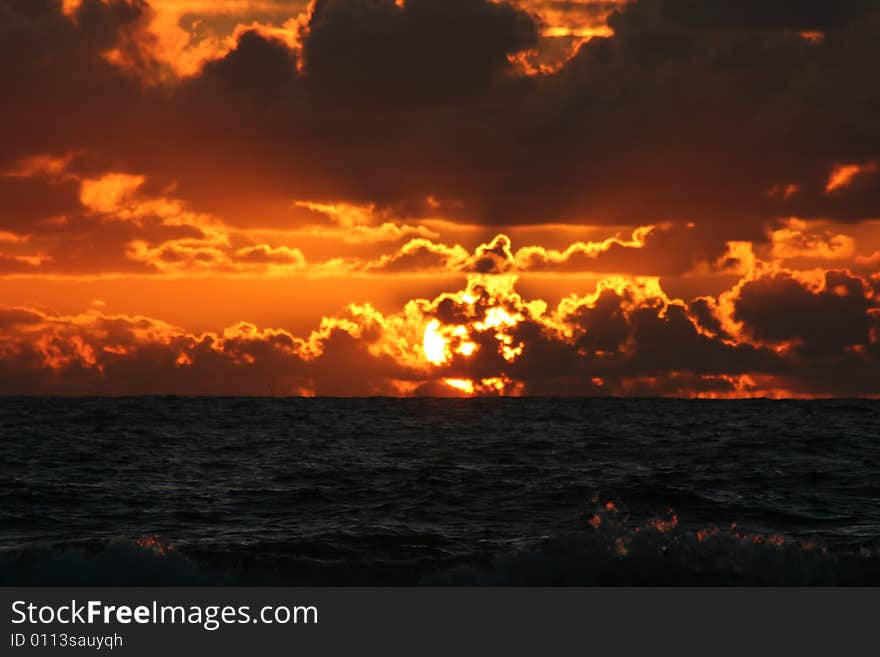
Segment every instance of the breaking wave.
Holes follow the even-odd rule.
[[[385,585],[421,586],[781,586],[880,585],[880,549],[831,550],[812,541],[790,540],[781,535],[745,531],[734,525],[723,528],[712,525],[696,530],[683,528],[673,510],[637,523],[610,502],[585,518],[581,530],[564,535],[519,541],[502,551],[465,554],[439,554],[418,558],[360,558],[350,553],[344,558],[338,546],[317,544],[259,545],[239,551],[180,550],[159,536],[83,544],[74,543],[0,552],[0,586],[260,586]]]

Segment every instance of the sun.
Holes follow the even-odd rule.
[[[487,394],[493,395],[513,393],[521,387],[501,367],[495,375],[472,378],[465,374],[472,368],[467,362],[482,350],[495,351],[508,363],[513,364],[523,353],[525,346],[516,336],[516,329],[532,312],[514,292],[509,280],[496,281],[487,277],[475,277],[469,281],[468,289],[455,294],[445,295],[443,303],[453,302],[455,310],[446,316],[448,324],[429,314],[430,319],[424,327],[422,338],[422,350],[429,369],[442,383],[466,395]],[[443,368],[439,372],[433,368]]]
[[[440,365],[447,361],[447,342],[439,330],[441,326],[439,320],[433,319],[425,328],[423,340],[423,349],[426,357],[429,362],[436,365]]]

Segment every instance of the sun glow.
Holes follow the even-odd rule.
[[[497,355],[512,366],[524,352],[527,346],[515,333],[519,324],[544,312],[546,306],[527,303],[514,291],[516,277],[492,275],[471,275],[467,289],[456,293],[443,295],[422,310],[431,318],[425,327],[422,337],[422,350],[432,375],[446,385],[466,395],[519,395],[524,388],[521,382],[510,377]],[[490,367],[500,367],[497,375],[472,378],[461,374],[482,370],[486,363],[495,363]]]
[[[471,358],[480,348],[480,341],[472,336],[490,333],[498,343],[498,351],[505,360],[512,363],[524,352],[525,344],[517,341],[510,332],[526,317],[520,312],[510,310],[501,305],[506,300],[503,288],[495,289],[491,285],[482,288],[482,292],[469,289],[452,298],[465,316],[466,322],[458,324],[443,324],[439,319],[433,318],[425,328],[423,336],[423,349],[426,360],[430,363],[438,366],[448,364],[456,354]],[[488,308],[474,306],[481,297],[491,304]]]
[[[469,395],[474,394],[475,390],[473,381],[469,379],[445,378],[444,383]]]
[[[522,392],[522,385],[518,382],[513,381],[509,377],[502,375],[503,376],[484,378],[477,381],[465,378],[447,378],[443,379],[443,383],[467,395],[510,396],[519,396]]]
[[[434,319],[426,326],[423,337],[423,349],[426,359],[434,365],[441,365],[448,362],[454,353],[468,357],[472,356],[478,349],[478,345],[470,339],[468,328],[463,325],[445,326],[438,319]]]
[[[433,319],[427,326],[424,333],[423,344],[423,350],[428,361],[436,365],[442,365],[447,359],[447,340],[440,332],[441,325],[439,320]]]

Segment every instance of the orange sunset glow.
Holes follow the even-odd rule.
[[[872,3],[834,3],[809,11],[752,11],[752,3],[702,5],[681,0],[551,2],[542,0],[0,0],[3,102],[0,147],[0,395],[71,395],[513,396],[536,395],[735,397],[879,397],[880,374],[880,107],[873,63],[880,54],[880,10]]]

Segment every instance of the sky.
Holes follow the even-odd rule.
[[[880,90],[880,0],[682,0],[0,0],[0,395],[274,395],[393,396],[560,395],[708,397],[879,397],[880,389]]]

